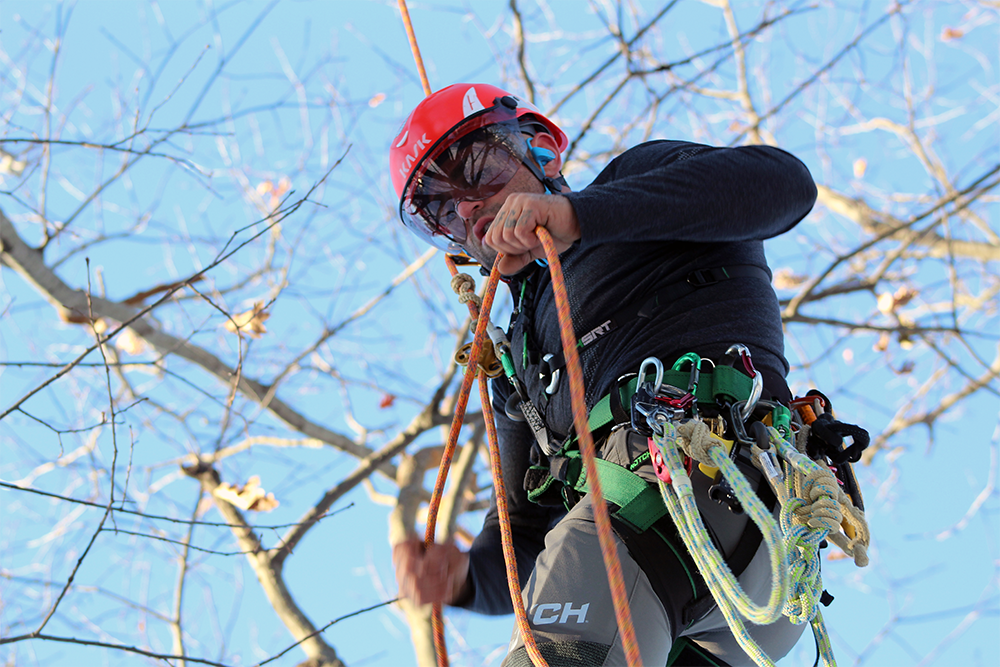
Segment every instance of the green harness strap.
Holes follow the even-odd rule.
[[[655,486],[648,483],[629,469],[602,459],[596,459],[598,473],[605,498],[621,508],[613,514],[638,532],[643,532],[668,512]],[[714,405],[745,400],[751,393],[753,380],[740,371],[727,366],[718,366],[710,373],[704,373],[696,391],[696,400],[701,404]],[[559,455],[567,459],[564,483],[549,475],[538,487],[528,492],[529,500],[534,502],[552,489],[553,485],[565,486],[583,494],[590,491],[580,453],[576,445],[577,438],[573,437],[563,447]],[[600,399],[590,412],[588,424],[592,433],[609,425],[614,421],[610,394]],[[680,388],[686,388],[690,379],[689,371],[664,371],[662,383]],[[638,383],[638,376],[619,388],[622,406],[629,405]]]
[[[742,372],[729,366],[716,366],[712,371],[703,373],[696,390],[696,399],[699,404],[715,405],[719,402],[732,403],[747,399],[751,392],[753,380]],[[610,394],[601,398],[590,412],[588,424],[592,433],[613,422]],[[661,383],[683,389],[687,387],[690,379],[690,373],[686,371],[666,370]],[[628,406],[638,384],[638,377],[634,377],[626,384],[621,385],[620,394],[623,406]],[[575,444],[575,437],[567,444]]]
[[[635,473],[617,464],[601,459],[596,459],[597,469],[605,499],[619,506],[614,515],[639,533],[644,532],[663,516],[667,514],[667,509],[655,487],[644,480]],[[567,477],[567,484],[580,493],[588,493],[590,490],[580,452],[578,450],[565,453],[571,461],[571,470],[575,469],[579,471],[575,480]]]

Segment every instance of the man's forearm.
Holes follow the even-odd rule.
[[[808,169],[795,157],[779,149],[761,146],[728,149],[664,142],[645,145],[620,157],[612,180],[599,178],[590,187],[566,195],[574,205],[584,245],[618,242],[686,241],[711,243],[766,239],[787,231],[810,211],[816,199],[816,188]],[[670,162],[669,158],[684,154],[684,146],[690,146],[691,155]]]

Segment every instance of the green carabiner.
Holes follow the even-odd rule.
[[[697,388],[700,377],[700,365],[703,359],[696,353],[690,352],[684,354],[675,361],[672,367],[672,371],[682,371],[685,362],[690,362],[692,366],[688,388],[688,392],[693,395],[696,395]]]

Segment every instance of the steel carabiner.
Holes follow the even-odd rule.
[[[646,375],[645,370],[647,366],[653,366],[655,370],[655,382],[652,389],[649,393],[653,396],[657,395],[663,380],[664,370],[662,362],[657,357],[648,357],[641,362],[638,377],[638,385],[650,384],[645,379]]]
[[[749,419],[756,407],[762,394],[763,386],[763,377],[761,373],[753,367],[751,352],[748,347],[741,343],[737,343],[730,346],[725,352],[725,356],[729,358],[734,362],[737,355],[742,360],[745,372],[752,377],[753,382],[750,396],[744,403],[740,413],[740,417],[744,423]]]

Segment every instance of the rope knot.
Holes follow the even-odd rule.
[[[700,420],[692,420],[680,424],[677,428],[678,434],[677,443],[683,450],[686,455],[698,462],[714,466],[710,452],[713,447],[723,449],[724,443],[718,437],[714,436],[706,423]]]
[[[814,529],[824,529],[829,532],[837,532],[843,520],[843,516],[838,499],[839,486],[832,472],[824,466],[816,466],[806,477],[803,482],[802,493],[805,505],[795,511],[796,522],[806,525]]]
[[[475,293],[475,281],[469,274],[459,273],[452,277],[451,283],[451,287],[458,296],[460,303],[465,304],[471,302],[479,308],[482,303],[481,297]]]

